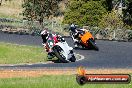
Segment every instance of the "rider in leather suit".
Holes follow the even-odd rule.
[[[75,48],[79,47],[78,46],[78,44],[80,40],[79,39],[79,35],[83,34],[88,30],[84,29],[81,29],[76,27],[76,25],[72,24],[71,25],[69,29],[72,33],[72,40],[73,38]]]
[[[48,47],[47,46],[47,41],[49,36],[53,36],[53,40],[54,40],[56,44],[58,41],[64,41],[64,38],[61,38],[63,37],[57,34],[48,32],[48,30],[44,30],[42,31],[41,32],[41,37],[43,41],[42,44],[43,45],[45,50],[48,54],[48,57],[47,55],[48,59],[52,59],[53,57],[53,56],[50,51]]]

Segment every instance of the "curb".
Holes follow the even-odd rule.
[[[119,40],[111,39],[113,40],[105,39],[94,39],[96,40],[100,40],[107,41],[111,41],[124,42],[132,42],[132,41],[126,40]]]
[[[11,31],[4,31],[0,30],[0,32],[7,33],[8,34],[12,34],[23,35],[27,35],[36,36],[40,36],[40,35],[33,33],[21,32],[13,31],[15,32]],[[126,40],[121,40],[111,39],[113,40],[105,39],[99,39],[95,38],[95,40],[100,40],[107,41],[111,41],[124,42],[132,42],[132,40],[124,39]],[[71,38],[71,36],[62,36],[65,38]]]

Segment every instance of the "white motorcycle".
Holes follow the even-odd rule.
[[[47,45],[51,53],[51,54],[53,57],[56,56],[60,62],[66,63],[69,62],[75,62],[76,60],[76,59],[73,52],[73,48],[69,46],[68,45],[66,41],[65,42],[64,38],[60,38],[59,41],[58,40],[56,44],[56,39],[54,39],[52,35],[50,36],[49,37],[47,41]]]

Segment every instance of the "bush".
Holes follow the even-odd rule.
[[[89,0],[91,1],[83,0],[71,0],[68,5],[67,9],[64,15],[64,20],[63,22],[68,24],[73,23],[80,25],[80,26],[85,25],[94,26],[98,26],[99,20],[100,19],[101,19],[103,14],[106,13],[106,8],[104,6],[104,2],[103,0],[95,1]]]
[[[121,18],[113,11],[109,12],[111,13],[107,13],[103,15],[102,19],[100,19],[99,27],[104,29],[105,28],[115,29],[119,28],[119,29],[123,28],[124,24],[122,18]]]

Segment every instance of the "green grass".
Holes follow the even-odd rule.
[[[30,46],[26,46],[11,44],[4,43],[0,43],[0,64],[10,64],[25,63],[32,63],[41,62],[45,62],[47,60],[46,55],[46,54],[43,49],[43,47]]]
[[[7,0],[9,1],[2,0],[2,5],[0,7],[0,17],[4,18],[2,17],[11,18],[15,18],[20,19],[24,16],[20,15],[21,14],[23,10],[22,6],[23,0],[9,0],[11,1]]]
[[[66,76],[60,75],[62,76],[56,76],[50,75],[52,76],[45,76],[33,78],[14,78],[0,79],[0,88],[132,88],[132,83],[128,84],[86,84],[82,86],[81,86],[78,84],[77,84],[76,80],[75,75]]]

